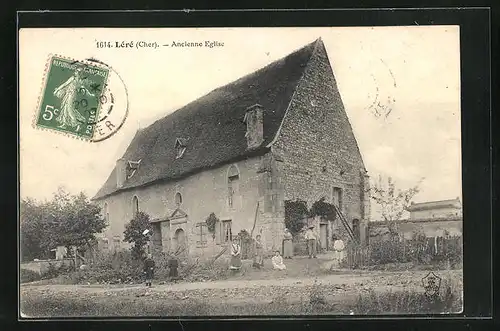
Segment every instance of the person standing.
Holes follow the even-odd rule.
[[[173,256],[168,260],[169,274],[169,278],[172,280],[177,280],[178,278],[178,260]]]
[[[333,238],[335,255],[336,264],[340,267],[344,257],[344,252],[345,246],[343,240],[338,236],[334,234]]]
[[[311,224],[305,234],[305,238],[307,241],[308,252],[309,258],[316,258],[316,244],[317,238],[315,232],[313,231],[314,227]]]
[[[154,276],[155,263],[153,259],[151,254],[148,254],[146,259],[144,261],[144,270],[146,278],[146,286],[152,287],[152,280]]]
[[[293,245],[292,241],[293,237],[289,230],[286,227],[285,229],[283,243],[283,258],[286,259],[291,259],[293,255]]]
[[[263,246],[260,235],[257,235],[256,238],[254,245],[254,250],[255,254],[254,256],[253,267],[259,268],[259,269],[264,266],[263,257]]]
[[[231,255],[230,268],[232,270],[238,270],[240,269],[242,265],[241,258],[241,249],[240,242],[238,236],[237,237],[236,235],[231,244],[230,251]]]

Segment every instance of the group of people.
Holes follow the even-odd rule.
[[[280,250],[276,250],[271,260],[274,269],[281,270],[286,270],[284,259],[292,259],[293,253],[292,235],[288,229],[285,229],[283,239],[282,256]],[[313,226],[309,226],[304,235],[307,242],[308,258],[317,258],[317,244],[319,240]],[[230,270],[239,270],[242,264],[241,259],[241,247],[239,238],[236,235],[231,244],[231,257]],[[264,247],[260,235],[257,235],[254,242],[254,255],[252,267],[260,269],[264,266]],[[341,261],[344,248],[344,243],[339,237],[334,234],[332,237],[336,259]]]
[[[271,260],[274,269],[279,270],[285,270],[286,267],[282,259],[291,259],[293,254],[292,236],[288,229],[286,229],[283,244],[283,257],[278,249],[276,250]],[[241,256],[241,247],[239,237],[236,235],[231,244],[231,252],[230,270],[238,270],[242,267]],[[257,235],[255,239],[253,247],[254,254],[252,266],[255,268],[260,269],[264,266],[264,244],[263,246],[261,235]]]
[[[292,259],[293,255],[293,246],[292,241],[293,237],[289,230],[285,229],[283,239],[282,256],[280,250],[276,250],[271,258],[271,262],[274,270],[286,270],[286,266],[283,259]],[[236,235],[232,241],[230,247],[230,270],[238,270],[242,267],[240,238]],[[254,247],[253,267],[260,269],[264,266],[264,244],[263,246],[261,235],[257,235],[254,242]],[[305,233],[309,258],[316,258],[318,238],[313,226],[309,226]],[[155,267],[155,263],[150,253],[144,261],[144,273],[146,277],[146,285],[151,287]],[[332,237],[334,246],[337,261],[341,261],[344,248],[344,243],[335,233]],[[178,265],[178,261],[173,259],[169,264],[170,271],[169,276],[174,280],[178,275],[177,271]]]

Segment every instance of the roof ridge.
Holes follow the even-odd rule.
[[[217,91],[223,90],[229,86],[234,85],[235,83],[243,81],[255,75],[268,69],[277,63],[296,54],[297,53],[304,50],[309,47],[314,47],[309,58],[306,65],[306,68],[314,52],[316,51],[318,42],[322,42],[321,37],[314,41],[307,44],[295,50],[290,53],[275,60],[265,65],[265,66],[248,73],[243,76],[229,82],[223,85],[219,86],[200,96],[190,101],[182,106],[178,108],[174,111],[159,118],[154,122],[143,129],[147,129],[156,123],[181,111],[197,101]]]
[[[98,199],[119,191],[150,184],[160,179],[177,178],[193,171],[213,167],[229,160],[248,156],[249,151],[244,136],[246,126],[241,123],[247,107],[257,103],[270,110],[264,118],[264,140],[258,150],[252,151],[253,155],[266,152],[269,141],[274,138],[292,98],[296,95],[296,90],[310,64],[311,59],[321,43],[318,39],[258,69],[211,91],[193,100],[170,113],[159,118],[154,122],[138,131],[122,156],[131,158],[145,156],[138,174],[131,179],[122,189],[117,190],[112,172],[94,198]],[[176,151],[168,145],[176,139],[187,134],[194,134],[191,147],[197,153],[187,153],[180,159],[173,160]],[[231,143],[218,144],[222,134],[227,139],[231,139]]]

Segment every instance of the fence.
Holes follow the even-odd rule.
[[[397,238],[394,240],[390,240],[377,242],[364,247],[353,245],[349,245],[346,250],[346,263],[349,268],[357,268],[365,266],[376,265],[391,263],[401,263],[412,262],[422,264],[427,264],[446,261],[453,264],[462,262],[462,237],[459,236],[445,238],[441,237],[426,237],[409,240]]]

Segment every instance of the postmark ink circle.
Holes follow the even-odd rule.
[[[91,86],[89,92],[98,95],[97,102],[99,109],[98,116],[88,117],[93,119],[85,124],[94,126],[94,133],[91,142],[100,142],[109,138],[119,131],[125,122],[128,115],[128,92],[125,84],[123,80],[116,70],[109,65],[97,59],[90,58],[85,60],[87,63],[94,63],[106,67],[109,73],[107,81],[101,86],[99,85]],[[88,112],[96,112],[97,107],[89,108],[84,106],[89,102],[84,98],[77,98],[74,105],[76,109],[81,108]]]

